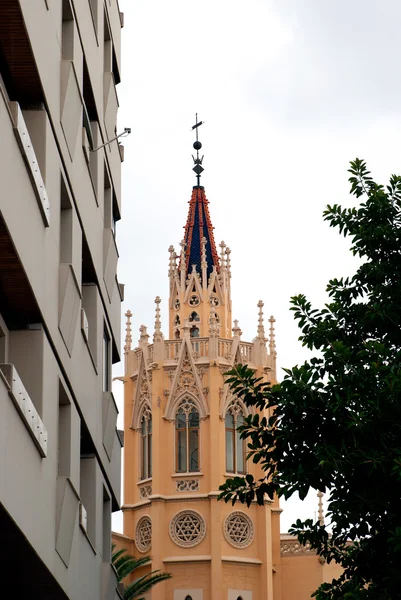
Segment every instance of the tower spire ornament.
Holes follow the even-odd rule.
[[[270,332],[269,339],[269,349],[270,355],[275,356],[276,354],[275,336],[275,332],[274,327],[275,319],[273,315],[271,315],[269,319],[270,326],[269,331]]]
[[[317,494],[318,500],[318,518],[320,526],[324,526],[324,522],[323,503],[323,493],[320,491],[319,490]]]
[[[131,351],[132,340],[131,323],[132,312],[129,310],[124,314],[127,318],[126,327],[126,334],[124,350],[125,354],[128,354],[129,351]]]
[[[156,296],[155,301],[156,306],[155,313],[155,334],[157,334],[161,333],[161,327],[160,312],[160,308],[161,298],[158,296]]]
[[[200,177],[203,170],[202,164],[204,156],[201,158],[199,158],[199,151],[202,147],[201,143],[198,139],[198,127],[204,123],[203,121],[198,122],[198,116],[196,112],[196,123],[192,126],[192,130],[196,130],[196,140],[193,145],[193,147],[196,151],[196,158],[192,155],[194,163],[193,171],[196,173],[197,181],[197,187],[200,187]]]
[[[263,321],[264,321],[263,312],[263,308],[264,304],[262,300],[259,300],[259,301],[257,305],[259,309],[258,322],[258,337],[264,340],[265,338],[265,331]]]

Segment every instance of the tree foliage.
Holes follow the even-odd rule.
[[[143,594],[148,592],[158,583],[172,577],[171,573],[164,573],[159,570],[155,570],[136,579],[131,583],[125,586],[123,594],[124,600],[144,600]],[[126,547],[115,551],[115,544],[112,545],[112,563],[117,573],[117,579],[119,583],[126,577],[141,567],[149,564],[151,560],[151,556],[145,556],[137,558],[127,553]]]
[[[300,341],[316,355],[300,366],[285,370],[284,381],[271,387],[260,379],[246,366],[238,366],[230,372],[228,381],[232,391],[244,400],[247,405],[263,409],[270,407],[272,416],[268,419],[250,415],[241,430],[249,445],[249,457],[264,470],[265,478],[257,481],[249,474],[244,478],[234,478],[221,487],[221,497],[227,501],[248,503],[255,499],[262,505],[265,494],[271,496],[275,493],[287,499],[296,491],[303,500],[311,488],[328,493],[328,518],[331,524],[331,534],[317,522],[297,520],[291,530],[303,544],[308,543],[328,562],[335,560],[344,568],[343,575],[331,583],[324,583],[315,594],[318,600],[358,599],[393,600],[401,597],[401,177],[393,175],[386,187],[374,183],[364,161],[357,159],[351,163],[350,174],[351,192],[359,201],[358,207],[327,206],[323,218],[351,241],[351,252],[362,260],[354,276],[330,281],[327,287],[329,301],[321,310],[314,309],[303,294],[291,298],[291,308],[301,330]]]

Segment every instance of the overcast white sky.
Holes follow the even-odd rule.
[[[292,367],[308,356],[298,341],[298,331],[289,309],[289,297],[302,292],[318,307],[326,301],[325,287],[329,279],[353,273],[354,266],[347,242],[325,224],[321,216],[326,204],[337,202],[349,207],[353,202],[348,192],[348,162],[358,156],[365,159],[375,178],[386,184],[390,173],[401,173],[401,109],[400,42],[401,3],[397,0],[202,0],[120,0],[120,9],[125,15],[122,55],[122,82],[118,87],[120,105],[119,128],[132,127],[132,134],[124,141],[126,151],[123,166],[123,217],[117,228],[120,280],[126,284],[123,310],[132,310],[133,340],[137,341],[139,325],[145,323],[153,333],[155,295],[161,295],[164,330],[167,334],[168,247],[181,241],[194,179],[192,168],[194,112],[206,123],[198,130],[205,160],[201,183],[205,187],[217,244],[223,239],[232,249],[233,316],[238,319],[246,341],[256,336],[258,299],[265,301],[265,317],[274,314],[279,367]],[[283,532],[298,517],[313,516],[318,503],[314,495],[308,502],[288,502],[282,517]],[[115,383],[115,395],[121,400],[120,383]],[[116,365],[115,374],[122,374],[123,365]],[[113,527],[121,528],[118,518]]]

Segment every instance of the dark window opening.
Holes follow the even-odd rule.
[[[111,360],[110,337],[107,330],[106,326],[104,326],[103,339],[103,351],[102,355],[103,359],[103,391],[110,391],[110,376]]]
[[[176,472],[199,472],[199,413],[194,405],[192,409],[186,400],[178,410],[176,416]]]

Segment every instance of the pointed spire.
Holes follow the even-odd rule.
[[[319,490],[317,494],[318,500],[318,518],[320,526],[324,526],[324,519],[323,506],[323,502],[322,497],[323,499],[323,493],[320,491]]]
[[[190,319],[186,318],[184,319],[184,323],[182,327],[183,337],[188,336],[189,338],[190,334],[190,329],[189,320]]]
[[[145,325],[141,325],[139,329],[140,333],[140,337],[139,342],[140,345],[147,344],[148,344],[149,336],[149,335],[147,332],[147,328]]]
[[[264,321],[263,314],[263,308],[264,304],[262,300],[260,300],[257,305],[259,309],[258,324],[257,334],[258,338],[265,340],[265,331],[263,321]]]
[[[227,246],[225,252],[227,257],[226,262],[227,271],[230,278],[231,276],[231,261],[230,259],[231,249],[228,247]]]
[[[173,245],[170,245],[169,249],[168,250],[170,255],[169,258],[169,270],[168,274],[170,277],[174,274],[176,267],[176,257],[175,250]]]
[[[275,319],[273,315],[271,315],[269,319],[270,326],[269,343],[269,352],[271,356],[276,356],[275,334],[274,324],[276,320]]]
[[[156,306],[155,315],[155,334],[160,334],[161,332],[160,308],[161,298],[158,296],[156,296],[155,301]]]
[[[204,290],[206,290],[208,282],[207,279],[207,253],[206,249],[207,241],[205,237],[203,235],[201,242],[201,264],[202,282]]]
[[[224,241],[221,241],[219,245],[221,249],[220,258],[221,269],[224,270],[225,270],[226,266],[226,245]]]
[[[208,206],[208,202],[203,187],[194,187],[189,205],[189,210],[185,229],[184,240],[186,245],[184,259],[181,254],[180,267],[188,273],[191,265],[195,264],[199,273],[201,273],[202,263],[202,241],[205,237],[208,250],[205,257],[207,268],[207,278],[211,274],[213,266],[216,266],[218,272],[220,270],[219,257],[216,247]]]
[[[185,251],[186,243],[184,238],[180,243],[181,248],[180,257],[180,284],[182,289],[185,289],[186,269]]]
[[[130,310],[129,310],[124,314],[127,318],[126,327],[126,333],[124,349],[124,353],[127,354],[131,350],[132,342],[131,322],[130,320],[132,316],[132,314]]]
[[[242,331],[238,325],[239,322],[236,318],[234,321],[234,326],[232,329],[233,335],[234,337],[238,337],[240,338],[242,334]]]
[[[219,326],[214,308],[214,307],[211,303],[210,308],[210,313],[208,321],[209,327],[209,336],[212,337],[218,337],[219,335]]]

